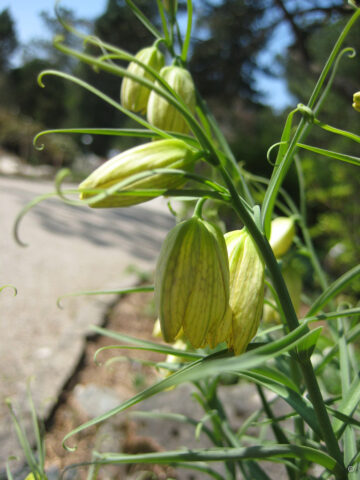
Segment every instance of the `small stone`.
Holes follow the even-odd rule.
[[[94,418],[105,413],[119,405],[122,401],[116,393],[111,389],[107,387],[103,387],[93,384],[84,385],[78,384],[74,390],[74,398],[86,415],[90,418]]]

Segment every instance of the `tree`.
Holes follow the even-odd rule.
[[[310,209],[309,221],[316,245],[322,256],[329,271],[336,275],[343,273],[346,269],[357,263],[360,256],[360,210],[358,200],[358,195],[360,184],[356,166],[347,164],[308,152],[300,152],[308,190],[308,200]],[[319,120],[339,128],[357,133],[360,114],[351,107],[353,94],[360,89],[360,65],[357,57],[351,58],[345,55],[341,59],[332,88],[318,115]],[[295,48],[291,48],[288,56],[284,58],[285,73],[289,88],[300,102],[307,102],[315,83],[315,72],[319,72],[330,52],[328,47],[334,43],[345,24],[343,19],[324,26],[308,35],[308,47],[312,60],[312,76],[304,73],[303,62]],[[313,128],[311,134],[307,139],[307,143],[329,150],[338,151],[352,155],[357,154],[358,143],[349,141],[343,137],[329,133],[319,128]],[[360,43],[360,33],[357,23],[348,36],[343,47],[357,47]],[[360,292],[360,281],[355,288]]]
[[[140,49],[153,43],[154,38],[135,16],[129,8],[124,0],[108,0],[105,12],[94,21],[94,31],[95,35],[99,36],[102,40],[130,51],[130,53],[135,53]],[[145,0],[136,1],[137,6],[141,9],[148,18],[156,24],[158,22],[157,18],[158,14],[156,2]]]
[[[145,28],[134,15],[123,0],[108,0],[105,12],[94,21],[93,33],[102,40],[129,51],[134,54],[140,49],[153,43],[154,38]],[[75,87],[71,92],[67,100],[69,115],[68,124],[91,127],[107,127],[120,126],[129,121],[126,117],[115,111],[113,107],[107,106],[95,96],[82,89]],[[121,78],[102,72],[97,72],[82,63],[75,68],[74,73],[112,98],[119,102]],[[94,136],[91,148],[94,152],[104,156],[113,145],[114,140],[108,136]],[[144,0],[136,3],[148,17],[156,21],[157,8],[156,3]],[[97,55],[101,53],[97,47],[86,47],[90,53]]]
[[[37,82],[37,76],[43,70],[57,67],[47,61],[39,59],[32,59],[20,67],[11,70],[8,75],[9,83],[11,85],[12,101],[19,109],[21,113],[44,125],[54,128],[61,126],[65,120],[67,115],[65,104],[65,99],[67,92],[66,84],[61,80],[54,78],[45,80],[46,88],[41,89]]]
[[[0,72],[4,72],[8,69],[11,56],[14,52],[18,46],[18,42],[15,31],[14,24],[8,9],[4,9],[4,10],[0,12]]]
[[[232,102],[235,96],[241,95],[243,99],[256,96],[254,85],[254,73],[256,69],[256,56],[266,45],[270,32],[265,29],[255,29],[256,25],[261,22],[266,10],[267,2],[263,0],[257,0],[253,2],[249,2],[234,0],[226,0],[220,3],[201,2],[201,6],[198,15],[197,27],[206,38],[198,38],[194,44],[190,62],[190,68],[201,93],[207,98],[215,98],[221,102]]]

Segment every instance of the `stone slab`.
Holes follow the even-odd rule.
[[[140,271],[149,272],[153,270],[162,240],[175,222],[162,198],[138,206],[122,209],[94,209],[66,205],[56,198],[44,201],[26,215],[20,227],[20,238],[29,245],[24,249],[15,243],[12,236],[12,229],[16,215],[25,204],[37,196],[55,190],[51,182],[0,177],[0,285],[13,284],[18,289],[18,295],[14,297],[10,288],[0,292],[0,472],[4,467],[8,456],[20,454],[7,407],[4,402],[7,397],[11,397],[17,409],[22,412],[28,430],[30,425],[26,397],[26,383],[32,378],[31,387],[36,407],[43,418],[50,412],[64,385],[81,358],[89,324],[100,324],[115,296],[79,297],[64,299],[62,311],[56,305],[57,298],[67,293],[88,290],[114,289],[134,285],[139,278],[127,268],[132,265]]]

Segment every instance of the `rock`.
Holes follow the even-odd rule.
[[[86,416],[90,418],[94,418],[100,416],[119,405],[122,401],[115,392],[115,391],[107,387],[103,387],[93,384],[82,385],[78,384],[74,389],[74,399]]]
[[[15,175],[19,174],[21,166],[21,162],[20,158],[16,156],[9,153],[1,152],[0,155],[0,174],[5,175]]]

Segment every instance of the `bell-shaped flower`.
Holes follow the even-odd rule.
[[[354,92],[353,99],[353,103],[352,105],[355,110],[359,112],[360,112],[360,91],[359,91],[355,93]]]
[[[276,217],[271,223],[271,233],[269,242],[273,250],[275,257],[278,258],[282,256],[289,250],[294,238],[295,234],[295,227],[294,220],[290,217]]]
[[[234,350],[236,355],[245,351],[247,346],[255,335],[259,326],[263,307],[264,293],[264,263],[258,252],[256,245],[245,228],[244,229],[230,232],[225,235],[229,261],[230,279],[230,297],[229,302],[232,313],[231,335],[227,342],[229,348]]]
[[[198,156],[196,151],[189,147],[187,143],[177,139],[167,139],[147,143],[128,150],[114,157],[103,164],[90,174],[79,186],[80,198],[85,199],[92,197],[101,191],[128,179],[130,183],[119,192],[106,196],[91,204],[91,207],[99,208],[120,207],[126,207],[147,201],[154,197],[128,195],[124,194],[127,190],[146,189],[168,189],[177,188],[187,180],[181,175],[168,173],[157,173],[146,177],[146,172],[159,168],[191,170]],[[145,172],[144,178],[131,181],[131,177]]]
[[[225,242],[220,230],[210,223],[194,215],[190,220],[179,223],[169,233],[163,243],[157,264],[155,276],[155,300],[164,340],[168,342],[174,342],[181,332],[194,348],[203,347],[209,343],[213,347],[215,342],[225,341],[229,333],[226,327],[226,317],[229,307],[229,273]],[[231,322],[227,322],[228,328]]]
[[[175,106],[171,104],[163,97],[153,90],[150,95],[147,107],[147,120],[153,125],[164,130],[182,133],[189,133],[189,128],[181,112]],[[196,106],[195,87],[191,75],[186,69],[176,66],[168,66],[161,69],[160,75],[179,96],[193,114]]]
[[[134,112],[138,112],[145,114],[150,93],[150,89],[133,79],[128,77],[124,77],[121,86],[120,97],[122,106]],[[164,55],[155,47],[148,47],[139,51],[134,57],[157,72],[159,72],[164,65]],[[148,80],[154,83],[155,80],[152,74],[144,69],[141,65],[133,61],[129,65],[127,69],[129,72],[133,74]]]

